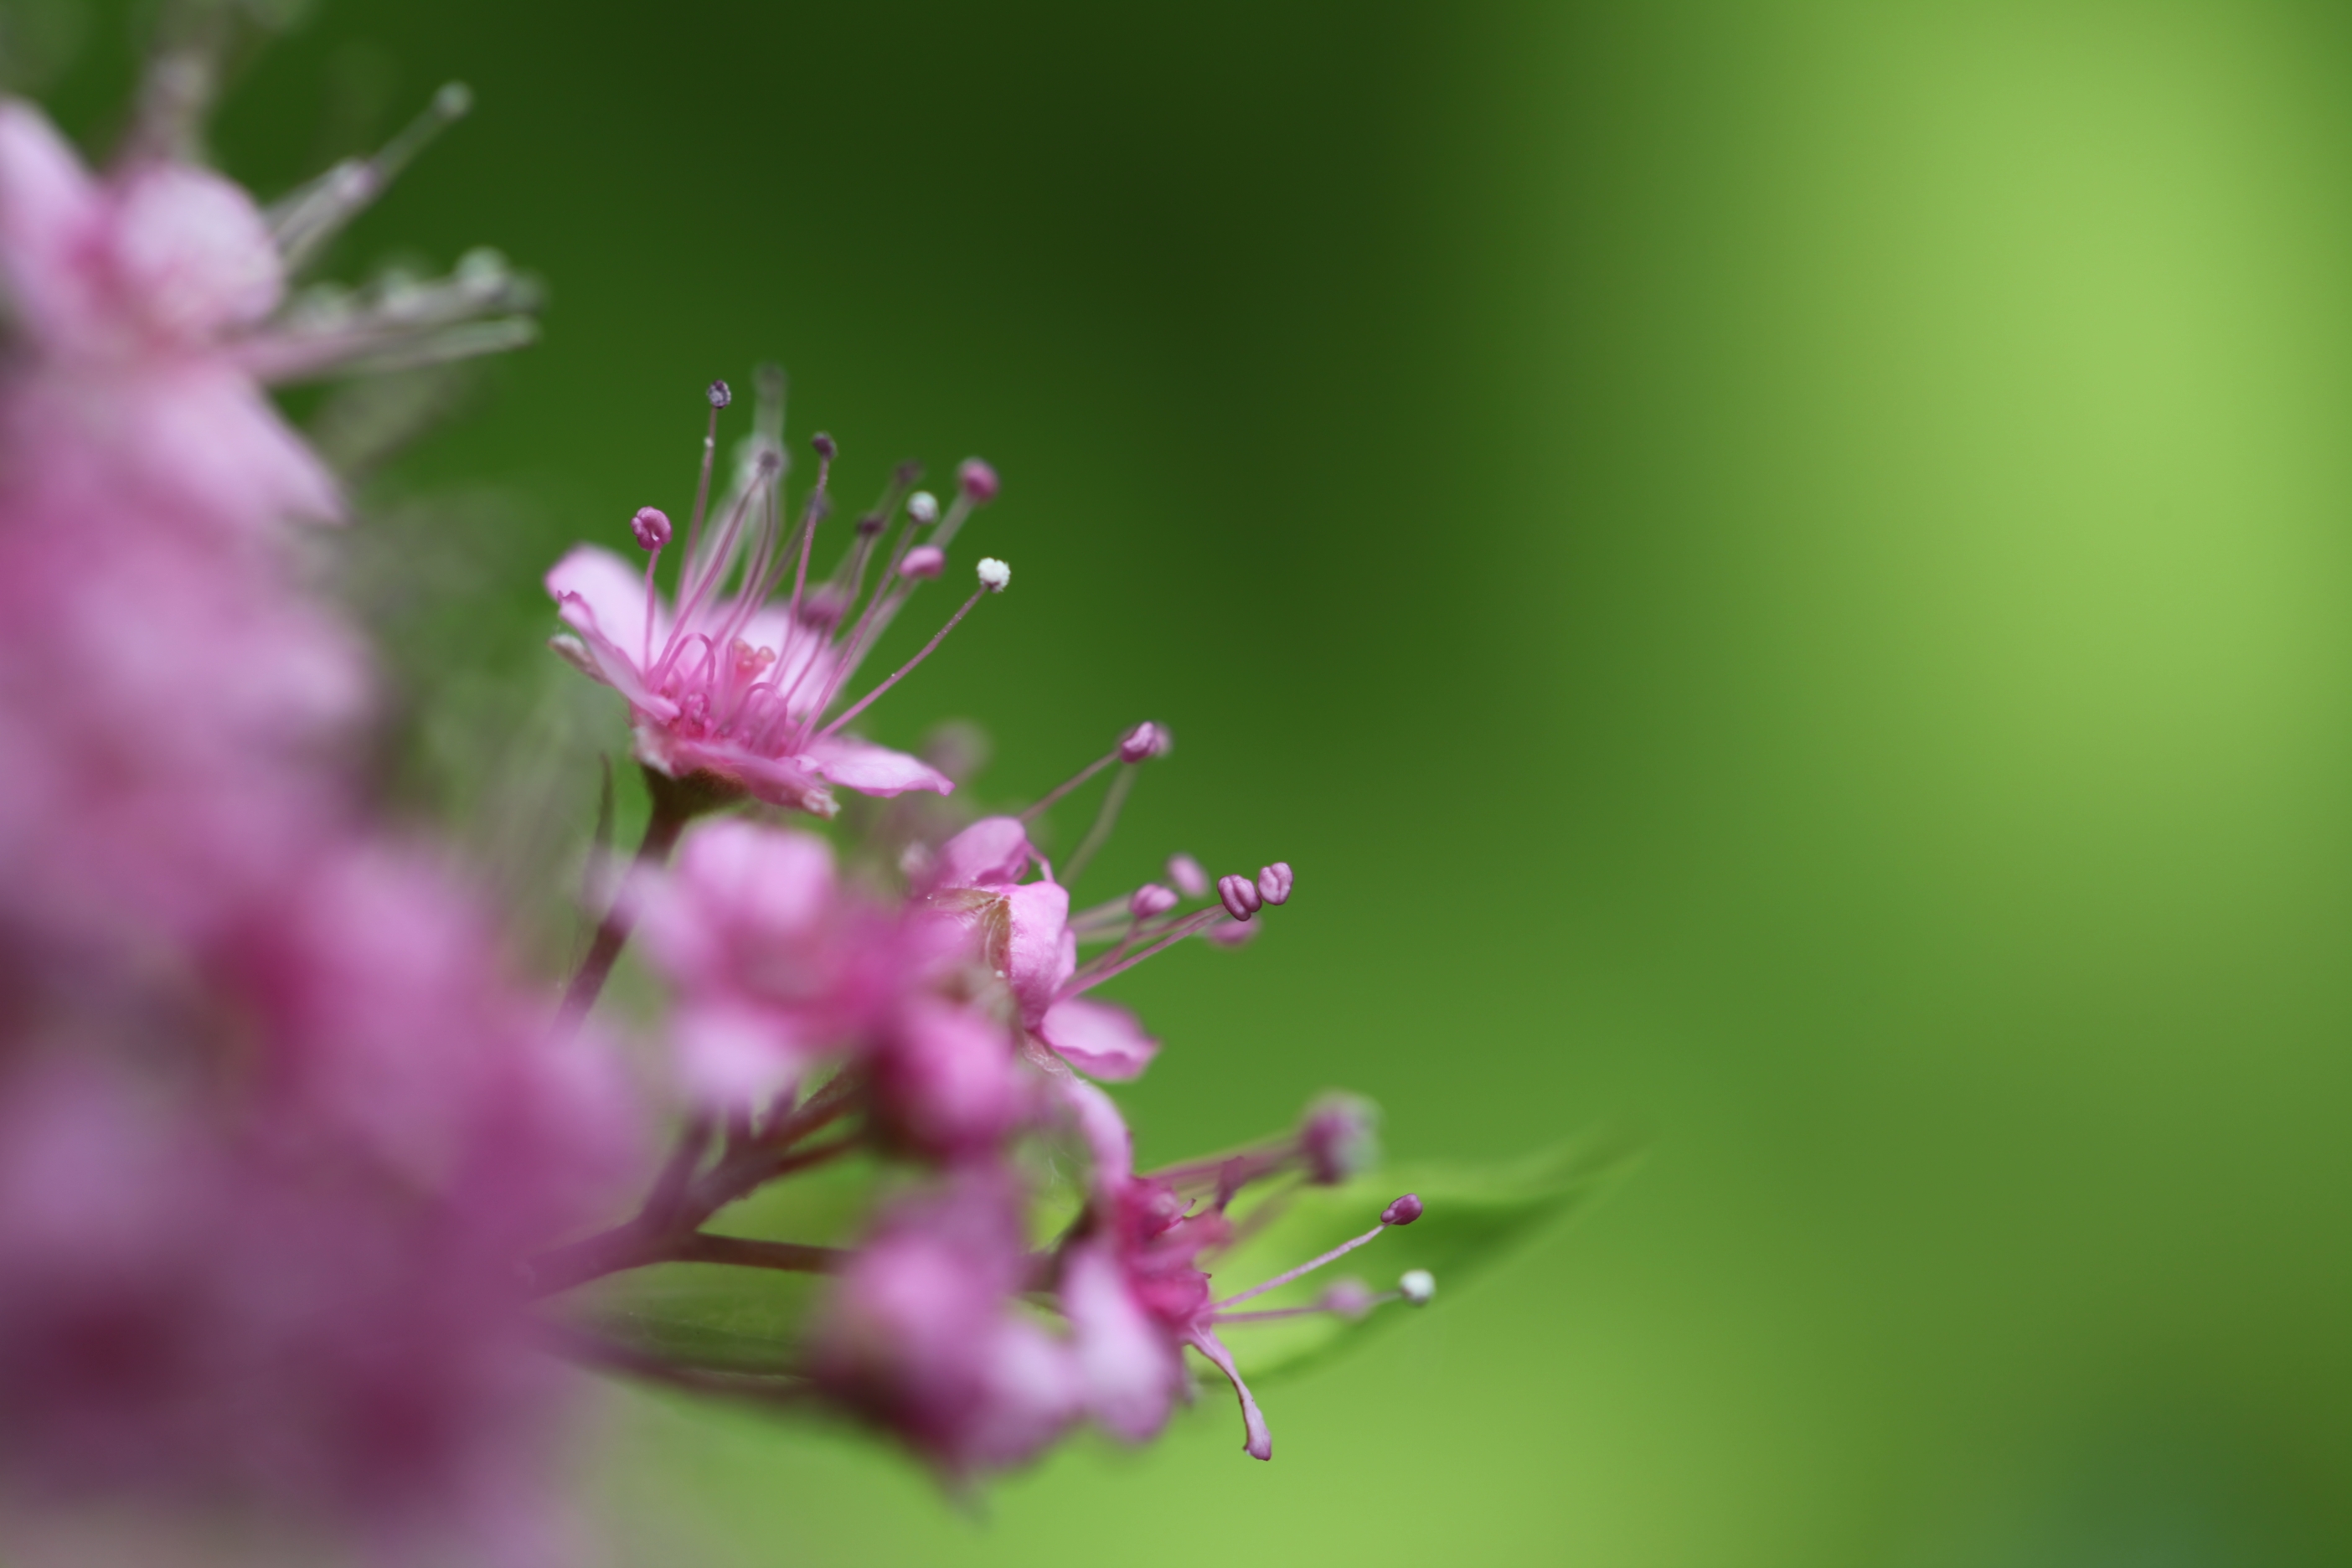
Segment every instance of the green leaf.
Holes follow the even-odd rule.
[[[1380,1170],[1335,1187],[1297,1187],[1233,1209],[1242,1239],[1210,1263],[1215,1294],[1229,1298],[1372,1228],[1385,1205],[1402,1193],[1414,1192],[1424,1201],[1424,1215],[1327,1267],[1244,1305],[1242,1311],[1310,1305],[1336,1280],[1354,1277],[1379,1291],[1391,1290],[1406,1270],[1425,1268],[1436,1279],[1437,1298],[1424,1309],[1400,1302],[1384,1304],[1358,1321],[1329,1312],[1262,1322],[1231,1322],[1218,1331],[1251,1381],[1289,1373],[1352,1348],[1418,1311],[1434,1310],[1476,1275],[1532,1241],[1574,1209],[1594,1198],[1630,1166],[1636,1149],[1622,1136],[1594,1136],[1517,1161],[1494,1164],[1419,1163]]]
[[[616,1343],[688,1367],[710,1370],[774,1372],[790,1365],[805,1321],[826,1283],[821,1276],[709,1263],[667,1263],[627,1271],[579,1289],[566,1300],[572,1320]],[[872,1161],[853,1157],[762,1188],[715,1215],[706,1228],[714,1234],[828,1246],[851,1243],[875,1199],[881,1174]]]

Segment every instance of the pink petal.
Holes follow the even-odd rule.
[[[994,816],[979,820],[946,842],[939,850],[934,877],[935,888],[975,888],[1016,882],[1026,869],[1033,853],[1023,824],[1012,816]]]
[[[559,604],[559,615],[577,631],[594,630],[624,649],[633,664],[643,656],[646,598],[642,566],[635,567],[612,551],[584,543],[572,549],[545,574],[544,584]],[[657,658],[667,634],[667,606],[657,603],[654,652]]]
[[[100,248],[106,205],[102,195],[82,168],[77,154],[37,110],[19,101],[0,102],[0,270],[24,326],[54,348],[92,329],[107,270]]]
[[[192,345],[203,343],[223,330],[259,321],[276,307],[284,288],[279,256],[258,209],[241,188],[206,170],[163,163],[142,167],[122,184],[112,239],[120,280],[152,329],[173,341]]]
[[[916,757],[854,739],[837,736],[813,742],[802,753],[806,763],[829,782],[871,795],[888,797],[912,789],[929,790],[944,795],[952,792],[953,783]]]
[[[1245,1452],[1255,1458],[1270,1461],[1272,1455],[1271,1433],[1255,1401],[1236,1368],[1230,1352],[1209,1328],[1195,1328],[1189,1336],[1192,1343],[1226,1375],[1236,1393],[1245,1425]]]
[[[638,756],[678,778],[705,770],[735,782],[760,800],[827,818],[839,809],[822,782],[792,760],[769,758],[725,742],[708,742],[681,738],[656,725],[642,723],[637,727]]]
[[[1011,930],[1006,977],[1021,1007],[1024,1023],[1034,1030],[1054,1002],[1055,994],[1076,969],[1076,942],[1067,929],[1068,892],[1057,883],[1040,881],[1009,889],[1004,895]]]
[[[1060,1089],[1063,1100],[1072,1112],[1080,1133],[1088,1147],[1094,1167],[1093,1183],[1098,1194],[1113,1194],[1131,1175],[1133,1167],[1132,1137],[1114,1102],[1101,1089],[1073,1079],[1065,1082]]]
[[[1130,1079],[1140,1074],[1159,1050],[1159,1042],[1144,1033],[1134,1015],[1116,1005],[1072,997],[1051,1005],[1037,1030],[1044,1042],[1076,1068],[1096,1078],[1116,1081]]]
[[[1137,1301],[1107,1243],[1092,1242],[1074,1249],[1066,1259],[1058,1299],[1075,1331],[1075,1347],[1088,1411],[1106,1430],[1129,1442],[1142,1442],[1156,1435],[1165,1424],[1184,1380],[1180,1352]]]

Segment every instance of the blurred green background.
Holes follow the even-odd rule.
[[[839,435],[854,503],[903,455],[995,459],[1007,496],[967,540],[1013,563],[1017,581],[879,712],[884,740],[970,714],[1000,742],[982,795],[1027,797],[1147,716],[1181,742],[1143,784],[1098,887],[1187,847],[1219,868],[1288,858],[1302,891],[1254,951],[1176,954],[1121,984],[1170,1044],[1126,1103],[1150,1160],[1240,1139],[1333,1083],[1381,1099],[1395,1154],[1506,1155],[1612,1117],[1649,1130],[1645,1165],[1577,1226],[1349,1363],[1267,1393],[1280,1458],[1252,1465],[1221,1395],[1141,1456],[1084,1443],[961,1512],[911,1467],[868,1443],[617,1394],[591,1463],[615,1552],[659,1563],[2171,1565],[2352,1563],[2352,26],[2341,7],[2276,3],[1539,5],[339,2],[262,58],[217,127],[224,163],[267,193],[390,131],[445,77],[470,80],[480,104],[351,237],[341,268],[495,243],[551,283],[544,343],[491,372],[473,413],[383,480],[383,497],[442,496],[438,585],[404,608],[419,699],[537,681],[546,561],[688,490],[704,381],[775,355],[793,373],[793,429]],[[78,133],[101,139],[124,77],[121,18],[100,15],[52,96]]]

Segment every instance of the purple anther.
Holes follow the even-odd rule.
[[[656,551],[667,544],[672,537],[672,525],[664,511],[649,506],[639,509],[631,521],[632,530],[638,543],[646,551]]]
[[[730,404],[732,394],[727,384],[722,380],[715,380],[708,386],[706,395],[713,409],[723,409]]]
[[[887,526],[887,519],[879,513],[868,513],[860,517],[855,525],[856,532],[862,536],[869,536],[879,533]]]
[[[1278,906],[1286,903],[1291,893],[1295,880],[1291,868],[1286,862],[1277,862],[1261,868],[1255,885],[1266,903]]]
[[[1151,918],[1174,909],[1181,901],[1180,896],[1172,889],[1158,884],[1147,883],[1137,889],[1129,900],[1129,907],[1132,915],[1139,920]]]
[[[1412,1224],[1423,1215],[1425,1209],[1422,1201],[1415,1194],[1408,1193],[1396,1199],[1383,1210],[1381,1218],[1383,1226],[1399,1226]]]
[[[764,475],[773,475],[781,471],[783,465],[782,454],[772,447],[767,447],[759,451],[755,465],[759,472]]]
[[[922,466],[919,461],[904,460],[894,467],[893,473],[893,483],[902,489],[914,484],[921,478]]]
[[[831,461],[836,458],[838,450],[836,442],[829,434],[819,432],[811,438],[811,447],[822,460]]]
[[[959,484],[965,498],[975,505],[985,505],[996,499],[1000,490],[1000,479],[991,465],[979,458],[971,458],[961,465],[958,473]]]
[[[1144,721],[1133,727],[1121,737],[1118,746],[1120,759],[1127,763],[1135,763],[1167,753],[1173,742],[1164,728],[1152,721]]]
[[[1196,859],[1188,854],[1180,853],[1171,857],[1166,867],[1170,879],[1185,896],[1196,898],[1203,895],[1208,889],[1209,882],[1204,870]]]
[[[1263,900],[1256,888],[1249,879],[1237,874],[1230,874],[1219,879],[1217,885],[1219,897],[1226,911],[1236,921],[1248,921],[1262,905]]]
[[[911,580],[926,580],[937,578],[943,570],[946,557],[944,551],[936,546],[927,544],[916,547],[906,553],[898,569],[900,577]]]

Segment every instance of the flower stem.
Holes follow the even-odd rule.
[[[575,1032],[595,1004],[634,929],[636,911],[636,885],[642,874],[664,867],[688,821],[709,807],[708,793],[648,769],[645,769],[652,811],[630,868],[619,881],[587,952],[564,993],[554,1025],[556,1037],[564,1039]]]

